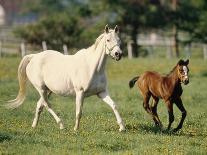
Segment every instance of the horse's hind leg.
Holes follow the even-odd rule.
[[[160,99],[154,96],[152,96],[153,98],[153,102],[151,106],[150,104],[150,108],[153,116],[153,119],[155,123],[155,125],[157,125],[161,127],[162,127],[162,124],[158,116],[157,111],[157,107],[159,100]]]
[[[46,108],[51,115],[55,118],[56,122],[60,125],[60,129],[63,129],[63,125],[61,120],[55,113],[51,108],[48,101],[48,93],[47,89],[36,87],[34,87],[38,90],[40,97],[39,101],[37,103],[36,111],[32,126],[32,127],[36,127],[37,124],[39,119],[40,114],[43,108],[43,107],[47,107]]]
[[[48,93],[49,92],[45,91],[43,92],[44,104],[44,105],[48,112],[53,116],[57,123],[58,124],[60,125],[60,129],[63,129],[64,127],[62,121],[52,109],[50,104],[48,100]]]
[[[44,103],[42,96],[37,103],[37,105],[34,119],[32,125],[32,126],[34,129],[37,125],[39,118],[41,111],[42,113],[43,107],[43,101]]]

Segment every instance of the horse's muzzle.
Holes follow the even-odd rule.
[[[115,52],[115,60],[118,61],[122,58],[122,53]]]

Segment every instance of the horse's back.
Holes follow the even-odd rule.
[[[58,94],[65,94],[66,90],[68,86],[69,85],[65,75],[67,70],[66,66],[67,62],[64,55],[56,51],[49,50],[37,54],[33,57],[27,67],[27,76],[31,83],[37,88],[39,88],[46,87],[55,92]],[[62,91],[58,91],[61,89],[62,89]],[[69,78],[68,75],[67,78]]]

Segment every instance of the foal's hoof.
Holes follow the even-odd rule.
[[[176,132],[181,129],[178,128],[176,128],[172,130],[172,132]]]

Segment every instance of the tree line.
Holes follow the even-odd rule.
[[[22,12],[26,13],[29,12],[33,12],[37,14],[38,18],[37,22],[18,27],[15,30],[15,35],[24,39],[29,43],[37,45],[40,45],[43,40],[46,41],[50,48],[59,50],[62,46],[62,44],[66,44],[68,47],[83,48],[93,43],[95,39],[101,32],[100,32],[107,23],[112,26],[119,25],[122,33],[123,46],[129,41],[132,41],[132,52],[135,57],[139,56],[139,47],[137,44],[137,38],[141,32],[151,30],[161,29],[165,31],[170,31],[174,41],[174,51],[177,57],[179,56],[179,44],[182,42],[186,43],[197,42],[207,43],[207,1],[203,0],[127,0],[103,0],[99,1],[95,0],[37,0],[25,3]],[[184,41],[179,39],[179,32],[183,32],[187,34],[188,37]]]

